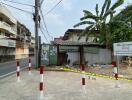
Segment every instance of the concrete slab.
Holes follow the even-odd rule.
[[[89,79],[89,77],[86,77],[86,94],[83,93],[81,85],[81,75],[77,73],[67,72],[54,72],[46,71],[44,77],[44,84],[45,88],[44,89],[44,99],[42,100],[131,100],[132,96],[132,83],[130,83],[126,81],[119,81],[121,87],[119,88],[115,88],[115,80],[108,79],[104,78],[96,77],[96,80]],[[0,100],[39,100],[39,81],[40,77],[39,76],[39,72],[34,70],[32,75],[30,76],[28,76],[28,71],[22,71],[21,74],[21,82],[17,82],[16,75],[13,75],[0,80]]]

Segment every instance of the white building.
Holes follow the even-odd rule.
[[[26,26],[22,24],[13,17],[11,13],[5,6],[1,5],[0,6],[0,62],[2,62],[8,60],[20,59],[29,57],[30,50],[28,49],[32,49],[32,54],[34,54],[34,45],[30,44],[32,43],[35,44],[30,40],[32,40],[31,36],[31,32],[30,31]]]
[[[17,33],[17,23],[16,19],[12,16],[10,12],[5,6],[1,5],[0,6],[0,61],[3,61],[9,59],[14,59],[15,57],[15,51],[16,41],[15,41]]]

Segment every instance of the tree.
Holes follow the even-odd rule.
[[[128,22],[127,23],[129,22],[130,24],[131,22],[131,28],[132,26],[132,4],[130,5],[129,5],[118,14],[112,19],[117,20]]]
[[[109,28],[111,35],[111,47],[113,43],[117,42],[121,42],[132,41],[132,5],[128,5],[128,6],[115,16],[114,16],[112,20],[109,24]]]
[[[74,27],[77,27],[81,25],[87,25],[87,26],[84,31],[80,34],[79,39],[83,36],[85,35],[86,37],[86,42],[88,39],[89,35],[93,34],[93,30],[97,30],[99,31],[99,35],[95,34],[93,35],[96,35],[95,38],[96,36],[95,40],[99,39],[98,43],[99,42],[101,44],[106,44],[107,47],[109,47],[109,36],[110,38],[109,28],[107,22],[110,22],[112,19],[115,12],[115,9],[121,5],[122,3],[123,5],[124,0],[117,0],[111,7],[111,0],[105,0],[104,4],[103,4],[101,12],[99,14],[98,4],[96,4],[95,11],[96,11],[96,15],[92,14],[91,12],[87,10],[83,10],[84,14],[85,15],[81,18],[80,19],[81,22],[77,23],[79,24],[74,25]]]

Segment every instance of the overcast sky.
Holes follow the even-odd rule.
[[[52,12],[45,16],[45,20],[47,24],[47,27],[49,32],[52,37],[56,37],[63,36],[66,30],[70,28],[73,28],[73,24],[74,25],[79,22],[80,17],[84,16],[83,15],[83,10],[91,10],[89,11],[93,12],[95,11],[95,7],[96,3],[98,3],[100,8],[101,8],[104,1],[105,0],[63,0]],[[22,12],[18,10],[8,7],[12,13],[14,17],[18,19],[21,23],[25,24],[30,30],[33,34],[34,32],[34,23],[32,19],[32,15],[27,13]],[[52,8],[56,3],[60,1],[61,0],[44,0],[42,7],[43,12],[44,14]],[[34,8],[26,6],[24,6],[8,2],[9,1],[0,0],[1,1],[6,2],[4,3],[9,4],[16,7],[32,12],[34,12]],[[34,1],[36,0],[11,0],[13,1],[34,5]],[[132,4],[132,0],[125,0],[125,2],[122,6],[117,9],[117,12],[121,11],[127,4]],[[44,31],[48,40],[51,39],[46,33],[46,31]],[[47,41],[42,35],[42,38],[43,42],[47,42]],[[112,0],[112,4],[113,3],[117,0]]]

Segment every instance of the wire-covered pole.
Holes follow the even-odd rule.
[[[35,12],[34,16],[35,26],[35,65],[37,69],[38,67],[38,50],[39,52],[38,47],[38,35],[39,21],[39,16],[40,18],[39,14],[40,2],[40,0],[35,0]]]

